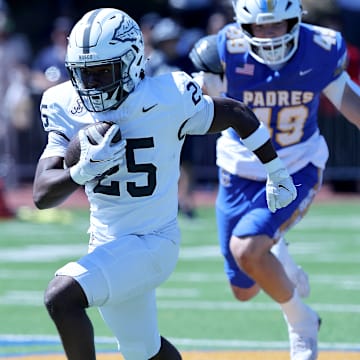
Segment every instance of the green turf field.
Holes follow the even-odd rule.
[[[180,217],[183,234],[183,241],[180,259],[175,273],[158,291],[159,316],[162,333],[173,340],[182,350],[209,350],[286,349],[288,345],[285,325],[277,306],[262,293],[253,302],[239,303],[233,299],[223,273],[222,262],[217,243],[216,228],[213,208],[201,208],[197,219],[190,221]],[[46,351],[61,351],[56,331],[42,304],[43,291],[56,269],[68,261],[76,259],[86,252],[88,213],[82,210],[61,210],[53,212],[42,212],[40,217],[25,213],[24,217],[30,216],[28,221],[9,221],[0,223],[1,252],[0,257],[0,357],[18,353],[30,353]],[[343,349],[360,351],[360,204],[353,202],[316,203],[302,222],[288,234],[291,252],[300,264],[311,274],[312,293],[308,300],[321,315],[323,324],[320,334],[320,349]],[[89,313],[94,321],[98,350],[116,350],[115,342],[96,311],[92,309]]]

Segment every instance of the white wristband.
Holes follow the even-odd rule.
[[[250,151],[254,151],[260,147],[270,139],[269,131],[268,130],[266,126],[261,122],[259,127],[251,134],[246,138],[245,139],[241,139],[243,143]]]
[[[270,174],[276,172],[277,170],[284,169],[285,167],[282,161],[279,157],[277,157],[267,163],[263,164],[268,174]]]

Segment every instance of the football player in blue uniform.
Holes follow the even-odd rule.
[[[269,131],[280,157],[284,162],[292,175],[298,191],[298,198],[288,206],[275,212],[268,209],[265,199],[266,174],[258,161],[232,129],[224,130],[217,142],[217,164],[219,168],[219,190],[216,205],[219,240],[225,263],[225,270],[235,297],[241,301],[251,300],[262,288],[281,308],[288,326],[291,360],[313,360],[317,358],[317,336],[320,322],[318,314],[301,300],[308,292],[298,287],[307,279],[298,280],[297,275],[305,275],[289,256],[283,241],[284,234],[304,216],[321,186],[323,172],[328,156],[327,144],[319,132],[317,117],[320,94],[324,94],[349,121],[360,128],[360,90],[351,80],[345,69],[347,60],[346,45],[341,34],[328,28],[302,23],[303,8],[300,0],[234,0],[233,5],[237,21],[227,25],[216,35],[203,38],[192,49],[190,56],[199,71],[195,77],[206,93],[212,95],[222,94],[229,98],[240,100],[250,107]],[[273,255],[272,250],[275,243],[278,248]]]
[[[232,127],[250,150],[259,158],[268,174],[266,194],[269,208],[273,210],[286,206],[296,198],[296,187],[273,147],[268,130],[262,126],[252,111],[241,102],[226,98],[204,96],[199,86],[188,74],[179,71],[153,77],[145,76],[144,42],[138,23],[118,9],[104,8],[87,12],[72,29],[67,48],[66,65],[72,79],[46,90],[40,103],[44,129],[48,132],[48,142],[37,165],[33,188],[35,206],[41,209],[57,206],[80,186],[84,186],[90,205],[89,252],[77,261],[69,263],[59,269],[45,292],[45,305],[58,330],[68,360],[92,360],[96,359],[92,324],[86,312],[87,307],[98,307],[104,320],[117,339],[120,351],[126,360],[179,360],[182,356],[173,345],[159,334],[155,289],[167,279],[175,268],[179,253],[180,235],[177,219],[179,166],[181,149],[187,134],[201,135],[210,132],[218,132]],[[64,167],[64,159],[69,141],[78,133],[80,143],[80,160],[68,168]],[[104,136],[91,132],[96,144],[88,139],[84,126],[106,120],[114,123]],[[120,129],[123,140],[116,142],[112,141]]]

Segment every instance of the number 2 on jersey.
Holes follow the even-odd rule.
[[[142,173],[147,175],[147,185],[139,186],[134,182],[127,182],[126,185],[127,192],[133,197],[143,197],[152,195],[156,187],[156,171],[157,169],[155,165],[150,163],[136,163],[135,154],[136,149],[154,148],[154,140],[151,136],[147,138],[127,139],[126,154],[127,171],[130,173]],[[94,193],[99,193],[114,196],[120,196],[120,181],[111,181],[110,185],[106,185],[102,183],[103,179],[100,179],[94,189]]]

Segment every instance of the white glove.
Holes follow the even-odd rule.
[[[78,132],[81,150],[79,162],[70,168],[70,173],[72,180],[79,184],[83,185],[87,182],[95,178],[100,176],[110,169],[116,166],[123,165],[124,159],[126,141],[122,140],[116,143],[111,142],[120,127],[116,124],[113,124],[102,139],[100,143],[96,145],[92,145],[89,141],[83,129]]]
[[[295,200],[297,196],[297,191],[295,186],[291,177],[286,169],[282,167],[268,173],[266,187],[266,194],[267,204],[270,211],[274,212],[278,209],[285,207]],[[280,164],[277,158],[275,163]]]

